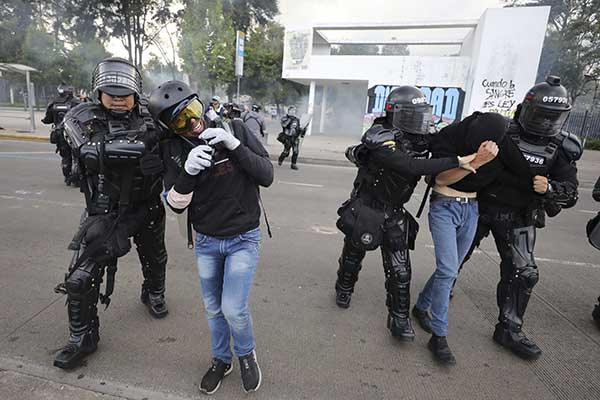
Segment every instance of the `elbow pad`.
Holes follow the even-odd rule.
[[[567,183],[552,181],[550,183],[553,189],[551,192],[546,195],[546,199],[558,205],[562,208],[568,208],[573,207],[576,203],[578,199],[578,193],[576,187]]]

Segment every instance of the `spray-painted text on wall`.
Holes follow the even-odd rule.
[[[425,95],[429,104],[433,106],[434,123],[438,124],[440,123],[449,124],[461,118],[465,92],[458,88],[446,88],[421,86],[420,89]],[[384,112],[385,101],[390,91],[399,86],[376,85],[368,90],[368,114],[372,114],[379,115]]]
[[[517,102],[515,95],[516,86],[513,80],[500,78],[499,80],[495,80],[484,78],[481,83],[481,86],[485,93],[483,103],[480,109],[485,112],[495,112],[510,117],[513,115],[516,108]]]

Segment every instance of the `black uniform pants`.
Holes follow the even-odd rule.
[[[396,242],[395,246],[384,238],[384,242],[380,247],[382,257],[383,267],[385,275],[386,303],[390,316],[401,318],[408,318],[410,305],[410,295],[411,265],[407,240],[403,243]],[[362,266],[361,263],[367,252],[355,246],[346,236],[339,263],[338,278],[336,282],[336,290],[348,293],[352,293],[360,270]]]
[[[292,158],[291,160],[292,164],[296,164],[299,155],[299,151],[300,137],[286,137],[284,144],[284,148],[282,152],[279,157],[279,163],[283,162],[289,155],[291,149],[292,153]]]
[[[73,161],[72,150],[71,148],[62,135],[58,136],[58,143],[56,144],[57,148],[57,151],[61,157],[61,167],[64,178],[67,179],[71,177],[72,173]]]
[[[91,258],[82,262],[74,271],[70,271],[65,280],[65,288],[67,292],[67,300],[69,321],[71,334],[80,335],[91,332],[97,340],[99,322],[97,312],[97,303],[100,298],[108,305],[107,299],[113,289],[108,289],[104,298],[100,293],[100,285],[103,281],[105,269],[109,273],[106,277],[108,288],[116,270],[117,258],[99,261]],[[167,254],[164,240],[165,230],[165,210],[163,204],[158,199],[149,204],[139,205],[144,208],[141,213],[138,209],[132,218],[125,213],[123,217],[123,224],[127,224],[126,230],[133,234],[133,239],[136,244],[144,278],[142,290],[157,294],[163,294],[165,290],[165,274],[167,259]]]
[[[519,331],[523,323],[523,317],[533,288],[537,282],[539,277],[533,254],[535,245],[535,229],[531,224],[525,211],[498,205],[491,205],[480,201],[478,226],[473,243],[463,262],[466,263],[471,256],[475,248],[479,246],[480,242],[491,233],[494,238],[497,250],[501,258],[500,267],[500,281],[497,286],[497,302],[499,309],[499,321],[515,331]]]

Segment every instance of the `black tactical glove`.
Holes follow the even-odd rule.
[[[143,156],[140,160],[140,167],[143,175],[147,176],[151,175],[160,174],[164,170],[162,161],[160,157],[155,154],[151,153]]]

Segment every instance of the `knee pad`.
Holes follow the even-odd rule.
[[[517,271],[518,276],[525,288],[532,289],[537,283],[539,279],[539,275],[537,267],[531,265]]]
[[[96,279],[96,277],[90,272],[84,269],[78,269],[73,272],[65,282],[65,286],[69,294],[84,294],[88,292],[92,286]]]

